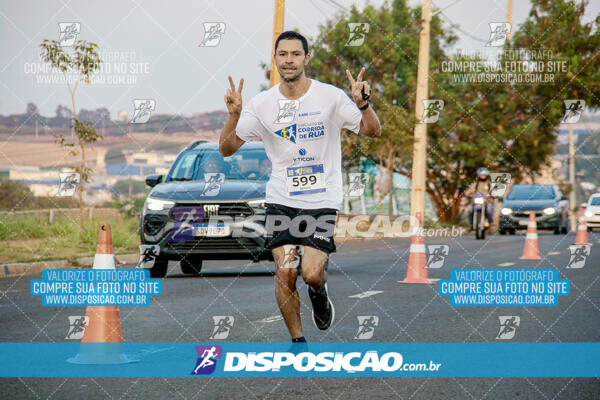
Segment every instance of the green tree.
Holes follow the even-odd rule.
[[[69,52],[56,40],[44,40],[40,46],[42,59],[53,67],[61,71],[64,77],[71,97],[72,111],[72,129],[76,136],[75,142],[68,142],[63,135],[55,135],[56,141],[76,158],[79,154],[81,160],[79,164],[70,167],[80,174],[80,183],[78,187],[80,214],[80,226],[83,232],[83,197],[84,185],[92,180],[91,176],[94,171],[86,165],[85,156],[86,147],[104,138],[92,128],[92,122],[87,121],[83,122],[79,121],[75,101],[75,95],[80,82],[90,83],[92,75],[100,69],[101,60],[98,54],[98,45],[94,43],[78,40]],[[76,78],[74,85],[72,85],[67,74],[74,74]]]
[[[451,27],[443,27],[437,15],[431,19],[429,98],[444,100],[445,106],[437,123],[428,125],[427,192],[442,222],[455,222],[462,213],[461,202],[464,191],[475,180],[477,167],[485,166],[493,171],[510,172],[517,182],[524,176],[535,177],[548,162],[554,150],[555,132],[564,111],[563,100],[571,98],[585,99],[589,108],[596,108],[600,99],[599,86],[600,71],[598,67],[600,43],[598,28],[581,20],[587,2],[534,0],[529,16],[504,49],[539,48],[552,49],[554,57],[568,60],[569,70],[553,85],[539,83],[495,84],[472,82],[457,83],[453,74],[442,70],[442,62],[451,60],[488,62],[475,56],[446,54],[444,50],[456,40]],[[347,88],[346,68],[357,72],[362,66],[366,68],[365,77],[373,87],[373,101],[382,122],[382,137],[375,140],[358,138],[345,134],[343,147],[346,163],[355,163],[362,155],[409,178],[411,174],[418,45],[421,7],[409,8],[405,0],[396,0],[377,8],[370,5],[360,11],[355,7],[320,26],[320,32],[312,45],[312,58],[307,71],[309,75],[342,88]],[[346,46],[349,36],[348,22],[365,22],[371,24],[362,46]]]
[[[533,181],[542,169],[549,166],[556,139],[555,133],[565,111],[563,99],[584,99],[591,110],[597,109],[600,102],[599,80],[600,76],[600,30],[582,21],[587,3],[564,0],[533,0],[529,16],[505,46],[500,58],[500,73],[507,73],[505,61],[533,61],[526,53],[538,50],[550,50],[551,56],[545,62],[566,61],[567,71],[553,74],[555,80],[552,84],[523,82],[496,84],[473,83],[466,85],[452,84],[452,77],[437,70],[433,71],[430,87],[434,97],[445,99],[446,105],[440,121],[429,132],[429,162],[427,175],[430,190],[440,192],[431,196],[438,209],[438,214],[442,220],[455,220],[460,214],[459,205],[463,189],[474,179],[477,167],[486,166],[493,171],[510,172],[517,183],[526,177]],[[540,70],[520,74],[533,76]]]
[[[69,120],[71,120],[72,116],[72,111],[67,107],[62,105],[58,105],[55,111],[55,116],[54,118],[56,122],[54,122],[60,126],[60,127],[65,128]]]
[[[33,103],[31,102],[26,104],[26,117],[27,117],[26,121],[29,122],[33,122],[35,126],[35,134],[36,138],[38,137],[40,116],[38,107]]]
[[[10,180],[0,181],[0,210],[17,211],[31,209],[66,208],[71,208],[77,205],[76,201],[71,198],[61,198],[51,197],[35,196],[27,184],[17,181]],[[0,225],[3,223],[0,220]]]
[[[147,187],[144,182],[130,179],[124,179],[122,180],[118,180],[113,186],[113,191],[119,194],[127,195],[129,196],[134,195],[145,194],[148,192]]]
[[[27,185],[21,182],[9,180],[0,182],[0,209],[8,209],[6,210],[16,209],[23,203],[28,202],[33,196],[33,194]]]
[[[366,157],[387,170],[387,176],[391,177],[394,170],[410,177],[410,165],[412,158],[412,132],[414,125],[414,93],[416,85],[416,61],[418,57],[418,41],[420,26],[420,7],[410,8],[405,0],[396,0],[379,8],[369,5],[361,11],[354,7],[347,13],[340,14],[320,27],[320,33],[313,41],[311,53],[312,57],[308,67],[307,73],[323,81],[347,90],[349,84],[344,70],[358,71],[365,66],[365,78],[371,85],[373,93],[371,101],[382,123],[382,135],[377,138],[365,138],[352,135],[343,135],[344,166],[356,166],[360,157]],[[431,59],[433,64],[443,56],[442,48],[455,42],[456,37],[442,30],[440,21],[436,16],[431,23]],[[369,30],[361,46],[347,46],[350,34],[348,23],[369,23]],[[387,191],[391,191],[393,183],[389,178]],[[390,195],[390,214],[392,209]]]

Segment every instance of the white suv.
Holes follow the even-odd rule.
[[[585,212],[585,219],[589,232],[594,228],[600,228],[600,193],[596,193],[591,195],[588,201]]]

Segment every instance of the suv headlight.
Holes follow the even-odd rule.
[[[589,211],[585,211],[584,215],[587,217],[591,217],[593,216],[593,212],[588,210]]]
[[[556,209],[553,207],[548,207],[543,210],[544,214],[549,215],[554,215],[552,214],[556,213]]]
[[[173,207],[175,203],[172,201],[156,199],[148,197],[145,204],[145,207],[150,210],[157,211],[168,209],[169,209]]]
[[[248,205],[253,208],[265,208],[265,199],[258,199],[256,200],[251,200],[247,201]]]
[[[478,197],[474,199],[474,203],[479,205],[484,203],[485,199],[482,197]]]
[[[512,213],[512,209],[505,207],[506,208],[502,208],[501,211],[502,215],[510,215]]]

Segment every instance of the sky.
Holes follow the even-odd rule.
[[[133,99],[154,99],[156,106],[155,113],[190,114],[225,109],[223,97],[228,86],[227,76],[231,75],[237,83],[240,77],[245,77],[243,96],[244,102],[254,96],[267,81],[260,64],[270,62],[273,24],[274,0],[237,1],[223,0],[164,1],[160,0],[105,0],[98,2],[77,0],[5,1],[0,2],[0,58],[0,115],[23,113],[28,102],[36,103],[42,115],[53,116],[58,104],[70,106],[70,97],[65,84],[57,81],[58,75],[45,71],[41,62],[39,44],[45,39],[59,39],[59,23],[74,22],[81,24],[78,39],[98,43],[106,66],[92,85],[79,85],[76,96],[77,109],[108,108],[114,120],[122,109],[133,113]],[[433,9],[444,9],[442,18],[459,25],[457,49],[470,50],[481,49],[490,32],[488,22],[506,21],[507,0],[433,0]],[[335,17],[340,8],[363,7],[367,2],[363,0],[286,0],[284,29],[297,29],[310,39],[316,36],[319,25]],[[217,47],[200,46],[204,36],[204,23],[224,22],[226,28]],[[526,19],[530,7],[528,0],[513,0],[513,30]],[[592,1],[587,10],[586,19],[590,20],[600,12],[600,2]],[[370,4],[381,5],[385,0],[371,0]],[[410,5],[421,5],[419,0],[411,0]]]

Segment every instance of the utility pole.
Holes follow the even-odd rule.
[[[273,56],[274,52],[275,42],[277,38],[283,31],[284,22],[285,0],[275,0],[274,21],[273,38],[271,50],[270,54],[272,55],[271,69],[270,74],[270,87],[272,87],[280,82],[280,76],[277,70],[274,58]]]
[[[493,224],[495,229],[499,229],[499,218],[500,210],[499,201],[496,196],[493,200]],[[511,28],[507,33],[506,38],[507,43],[511,41],[512,21],[512,0],[508,0],[507,9],[506,23],[510,24]]]
[[[422,28],[420,34],[420,43],[418,60],[417,88],[416,92],[415,115],[417,120],[414,130],[414,140],[413,155],[412,178],[411,209],[411,216],[416,217],[418,212],[424,220],[425,192],[426,153],[427,145],[427,124],[418,122],[423,118],[424,106],[422,101],[427,99],[428,93],[429,44],[430,40],[430,29],[431,13],[430,0],[423,0],[422,13]]]
[[[507,18],[506,22],[508,22],[509,23],[511,27],[511,31],[508,32],[506,40],[509,41],[510,41],[511,37],[512,25],[512,0],[508,0],[507,11]]]
[[[576,205],[577,207],[576,198],[576,193],[575,170],[575,152],[573,132],[573,124],[568,124],[569,126],[568,136],[569,148],[569,182],[571,186],[571,191],[569,195],[570,222],[571,231],[576,231]]]

